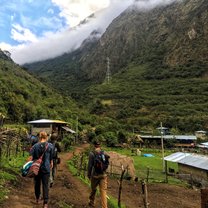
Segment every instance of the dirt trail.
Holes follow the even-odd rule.
[[[57,178],[55,179],[54,184],[52,188],[50,188],[49,197],[50,197],[49,202],[49,207],[54,208],[65,207],[69,207],[78,208],[87,207],[86,205],[88,200],[89,188],[80,181],[69,172],[66,163],[73,155],[72,153],[60,153],[61,163],[58,167]],[[34,201],[35,200],[33,186],[33,179],[27,178],[22,178],[22,180],[16,189],[13,189],[10,194],[8,199],[2,207],[5,208],[38,208],[42,207],[42,204],[38,205],[35,204]],[[78,153],[88,146],[87,145],[83,145],[77,148],[76,148],[75,152]]]
[[[90,191],[88,186],[84,184],[78,179],[71,174],[68,170],[66,162],[72,158],[73,154],[71,153],[63,153],[60,155],[61,159],[61,163],[58,167],[58,171],[57,176],[55,180],[54,185],[50,190],[49,197],[50,195],[49,206],[51,208],[83,208],[87,207],[88,197],[89,191]],[[149,208],[201,208],[200,190],[196,190],[190,189],[183,187],[165,184],[148,184],[148,202],[150,203]],[[33,180],[29,178],[21,178],[22,180],[18,185],[16,189],[12,189],[8,199],[2,207],[3,208],[41,208],[43,205],[34,205],[34,199]],[[139,182],[129,181],[124,180],[123,185],[121,201],[126,205],[126,208],[136,208],[138,207],[143,208],[144,206],[143,197],[141,188],[141,184]],[[112,196],[117,200],[118,192],[118,179],[112,178],[109,177],[108,190],[108,195]],[[76,153],[83,151],[88,145],[86,144],[76,148]],[[97,196],[96,203],[96,208],[100,207],[99,206],[99,199]]]

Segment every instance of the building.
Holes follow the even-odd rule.
[[[207,138],[207,132],[202,130],[198,131],[195,131],[195,134],[198,139],[202,140],[206,140]]]
[[[208,156],[207,156],[191,153],[177,152],[165,157],[164,159],[166,163],[166,172],[167,170],[168,162],[174,162],[178,163],[178,172],[179,176],[181,174],[189,176],[188,179],[192,181],[194,183],[200,184],[203,187],[208,187]]]
[[[37,120],[26,122],[31,125],[30,131],[30,135],[32,136],[36,136],[40,131],[46,131],[50,136],[53,133],[57,134],[58,138],[58,139],[62,139],[64,132],[66,132],[70,133],[75,134],[76,132],[69,128],[67,124],[67,122],[59,120],[39,119],[41,120]]]
[[[195,146],[197,141],[197,137],[193,135],[163,135],[162,137],[164,141],[164,144],[170,146],[172,145],[174,147],[193,147]],[[147,135],[140,135],[141,139],[145,142],[143,143],[154,144],[161,145],[161,136]]]

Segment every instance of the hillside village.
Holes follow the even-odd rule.
[[[208,2],[204,0],[185,0],[176,1],[147,10],[140,10],[135,7],[129,7],[113,20],[102,34],[96,29],[91,32],[89,37],[83,41],[79,47],[53,58],[18,65],[12,58],[12,52],[0,48],[0,207],[10,208],[35,207],[30,201],[34,199],[28,194],[33,192],[32,181],[26,177],[22,177],[21,172],[22,165],[28,160],[30,150],[34,140],[38,143],[38,133],[45,130],[49,138],[54,133],[61,147],[60,164],[57,169],[57,176],[54,187],[50,189],[51,198],[48,205],[53,208],[86,207],[89,193],[89,181],[87,177],[87,166],[88,156],[94,142],[99,141],[110,156],[110,163],[107,171],[109,176],[108,195],[108,208],[120,207],[171,208],[206,208],[208,204],[208,121],[207,113],[208,103],[207,71],[208,67],[207,47],[208,31]],[[93,15],[80,24],[86,26]],[[118,197],[118,189],[122,195]],[[99,200],[95,203],[98,207]]]

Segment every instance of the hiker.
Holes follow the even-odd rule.
[[[53,149],[52,144],[48,143],[48,136],[46,132],[45,131],[41,131],[39,134],[39,142],[35,144],[34,145],[31,150],[30,153],[32,157],[32,160],[38,160],[43,153],[43,161],[40,167],[40,170],[37,176],[34,177],[34,188],[36,200],[35,203],[38,204],[40,203],[41,197],[41,184],[42,182],[43,202],[43,207],[46,208],[48,207],[49,191],[49,184],[50,170],[53,166]]]
[[[91,183],[91,192],[89,198],[89,204],[88,202],[89,207],[95,207],[95,198],[97,186],[99,185],[99,188],[101,200],[101,207],[103,208],[107,208],[107,177],[106,170],[108,166],[109,162],[109,156],[106,154],[101,150],[101,146],[99,142],[94,142],[94,150],[90,152],[89,156],[88,167],[88,178],[90,179]]]
[[[54,186],[53,185],[54,180],[57,169],[57,164],[61,163],[60,162],[60,158],[58,157],[58,153],[62,152],[61,151],[61,148],[58,142],[57,141],[57,135],[54,133],[53,133],[50,138],[50,141],[49,141],[53,146],[53,167],[50,174],[50,187]]]

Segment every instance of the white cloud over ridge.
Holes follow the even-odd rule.
[[[85,0],[77,0],[76,3],[82,4],[83,8],[82,13],[84,14],[85,9],[87,11],[84,16],[80,16],[77,9],[78,4],[74,4],[74,7],[71,8],[73,0],[52,0],[52,2],[58,5],[62,11],[60,15],[68,19],[70,24],[70,18],[74,18],[71,24],[77,25],[76,21],[82,19],[86,14],[90,15],[93,11],[97,11],[94,18],[91,18],[89,22],[85,24],[76,27],[72,29],[65,29],[54,34],[49,32],[44,34],[42,37],[28,44],[24,44],[9,48],[7,49],[11,52],[13,60],[17,63],[22,64],[27,63],[53,58],[78,48],[81,44],[90,34],[93,30],[98,29],[103,32],[105,31],[108,26],[112,21],[115,18],[123,11],[131,5],[135,4],[138,10],[152,9],[158,6],[166,5],[178,0],[141,0],[134,2],[134,0],[105,0],[101,1],[93,0],[88,0],[89,5],[84,5]],[[100,4],[96,4],[96,2],[100,2]],[[85,8],[90,7],[87,9]]]

